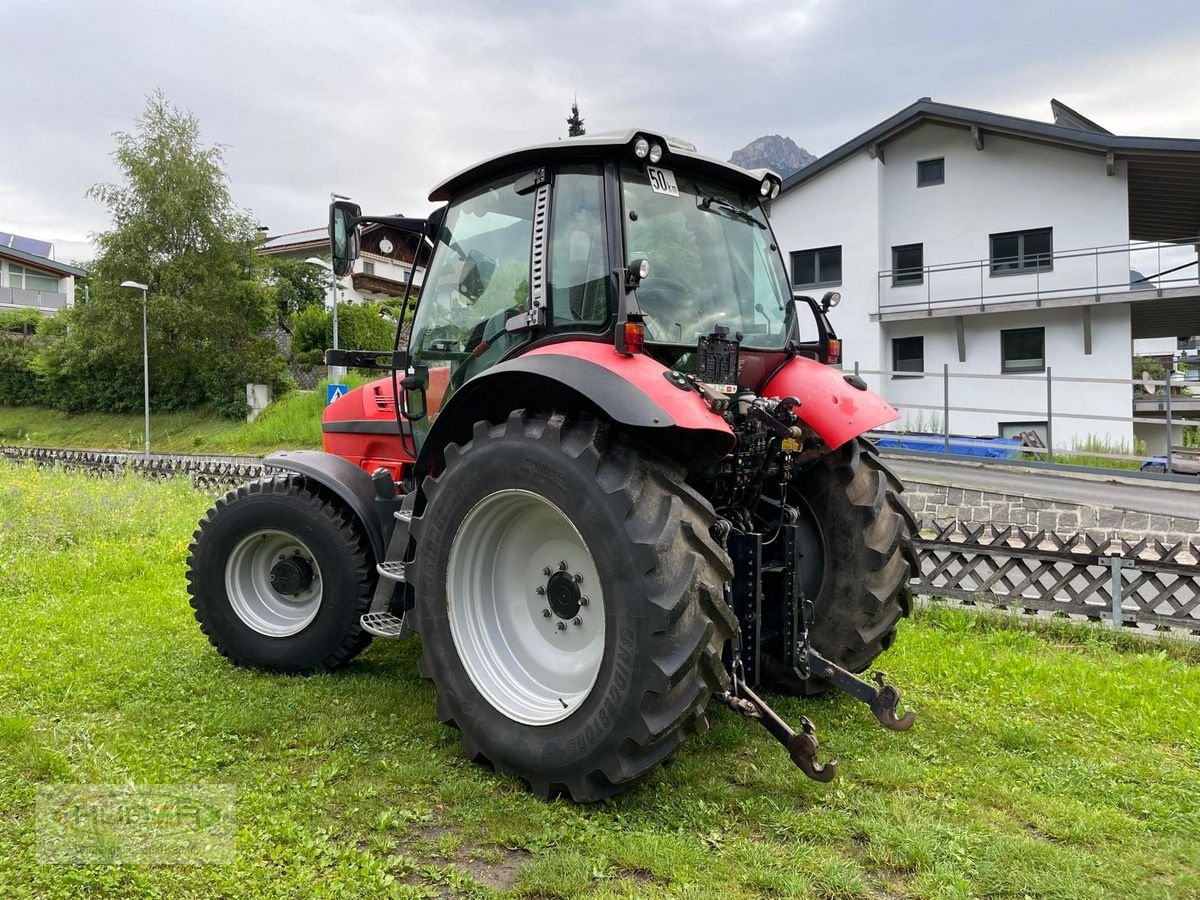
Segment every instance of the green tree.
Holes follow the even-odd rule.
[[[123,178],[119,184],[96,184],[88,194],[108,207],[113,228],[94,237],[99,253],[89,267],[89,300],[60,315],[47,333],[36,366],[46,382],[50,401],[65,409],[137,410],[142,404],[141,296],[119,286],[123,280],[147,283],[152,406],[165,410],[206,404],[234,417],[245,411],[244,386],[246,382],[268,383],[278,391],[287,389],[284,366],[275,344],[260,334],[274,319],[273,296],[255,252],[255,222],[232,201],[220,146],[204,146],[196,117],[173,107],[159,91],[151,95],[133,133],[116,132],[113,158]]]
[[[570,116],[566,120],[568,127],[568,137],[573,137],[585,135],[584,119],[581,117],[577,99],[572,103]]]
[[[290,324],[294,316],[306,309],[314,307],[321,308],[328,290],[328,277],[324,270],[300,260],[280,258],[270,260],[268,269],[273,295],[273,304],[278,322],[286,329],[291,330]]]

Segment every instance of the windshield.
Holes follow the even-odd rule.
[[[782,349],[785,339],[785,314],[791,300],[783,265],[758,200],[721,186],[666,169],[623,167],[622,173],[627,259],[649,259],[649,273],[638,288],[638,301],[645,318],[647,341],[694,345],[700,336],[710,334],[716,324],[726,326],[731,334],[741,333],[743,347],[763,349]]]

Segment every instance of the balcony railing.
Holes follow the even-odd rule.
[[[880,315],[910,313],[947,314],[953,311],[983,310],[1032,301],[1037,302],[1124,292],[1152,291],[1200,285],[1195,246],[1200,244],[1200,236],[1168,242],[1131,242],[1062,251],[1010,260],[991,258],[879,271],[877,283],[877,311]]]
[[[68,298],[65,294],[54,292],[49,292],[8,287],[0,287],[0,307],[17,308],[25,308],[55,311],[65,308],[68,304]]]

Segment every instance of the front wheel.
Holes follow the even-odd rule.
[[[445,449],[445,470],[423,483],[426,506],[412,526],[416,541],[414,622],[424,644],[420,671],[437,686],[439,718],[462,731],[466,755],[522,780],[540,797],[565,794],[580,802],[600,800],[639,782],[689,734],[708,727],[704,712],[711,694],[727,685],[721,655],[735,623],[722,591],[731,574],[728,557],[708,534],[716,517],[708,503],[684,484],[680,469],[642,453],[595,422],[516,412],[501,424],[477,423],[470,443]]]
[[[374,585],[373,556],[360,522],[339,502],[308,484],[302,476],[275,476],[242,485],[218,500],[201,521],[189,550],[187,580],[196,619],[217,650],[238,665],[294,674],[328,671],[349,661],[369,643],[371,637],[359,627],[359,618],[368,608]]]

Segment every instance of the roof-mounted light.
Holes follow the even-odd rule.
[[[661,159],[663,155],[663,149],[659,144],[655,143],[650,146],[648,158],[650,163],[657,164]]]
[[[644,159],[650,154],[650,145],[647,139],[643,137],[638,137],[633,146],[634,154],[640,159]]]
[[[764,178],[760,184],[759,189],[760,196],[764,199],[769,198],[771,194],[772,184],[771,180],[768,178]]]
[[[770,196],[772,200],[776,199],[779,195],[781,190],[781,183],[776,181],[773,185]]]

